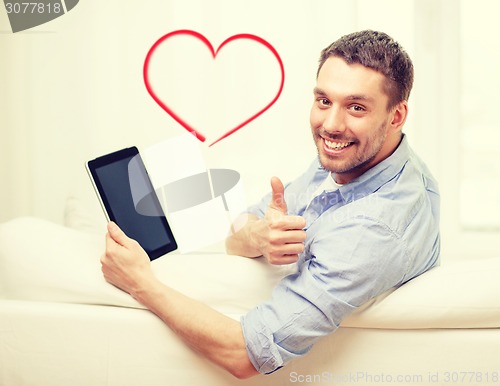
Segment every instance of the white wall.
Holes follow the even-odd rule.
[[[444,114],[437,103],[453,106],[455,86],[446,83],[458,78],[460,64],[452,62],[458,51],[458,40],[453,40],[459,30],[458,11],[453,0],[330,0],[326,1],[292,0],[213,0],[209,2],[201,0],[147,0],[140,2],[83,0],[66,15],[29,31],[11,34],[6,13],[0,12],[0,142],[0,222],[22,215],[33,215],[62,223],[65,200],[69,192],[80,189],[82,194],[93,201],[83,166],[84,160],[130,145],[146,147],[185,131],[155,103],[145,89],[142,76],[142,66],[149,47],[163,35],[176,29],[192,29],[204,34],[216,47],[229,36],[239,33],[249,33],[261,36],[276,48],[284,62],[286,79],[282,96],[273,107],[236,134],[210,148],[203,148],[209,166],[235,169],[242,174],[249,201],[254,201],[267,191],[269,178],[275,174],[286,180],[294,178],[315,156],[308,120],[318,56],[321,49],[345,33],[366,28],[383,30],[402,43],[414,60],[417,71],[415,89],[410,101],[410,116],[406,130],[413,144],[441,180],[444,194],[443,227],[454,230],[446,238],[445,247],[452,252],[461,230],[455,226],[458,197],[455,189],[458,176],[446,166],[457,157],[456,141],[445,140],[459,119],[450,112]],[[211,104],[190,87],[179,91],[179,98],[193,100],[193,110],[203,100],[205,111]],[[253,60],[249,58],[240,65],[250,71]],[[261,95],[253,92],[249,96],[257,98]]]
[[[146,91],[142,76],[142,67],[146,54],[153,43],[165,33],[178,29],[192,29],[204,34],[216,47],[230,35],[245,32],[261,36],[270,42],[279,52],[285,64],[286,82],[282,96],[273,108],[236,134],[206,152],[210,163],[234,169],[266,181],[274,172],[288,180],[314,156],[312,142],[309,137],[308,116],[317,59],[320,49],[343,33],[351,31],[355,23],[354,7],[347,1],[329,2],[325,7],[311,6],[309,2],[265,1],[216,1],[208,3],[204,1],[149,1],[140,3],[82,0],[71,12],[51,23],[23,33],[0,35],[0,43],[7,62],[2,61],[2,112],[0,119],[2,134],[2,175],[6,175],[3,185],[0,216],[2,221],[25,213],[61,222],[64,201],[72,180],[85,172],[81,165],[88,158],[132,144],[146,146],[184,132],[152,99]],[[191,89],[179,98],[200,98]],[[1,29],[8,30],[6,15],[2,14]]]

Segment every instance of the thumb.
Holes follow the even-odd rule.
[[[283,214],[287,214],[287,207],[284,196],[284,185],[278,177],[271,177],[272,198],[269,206],[283,213]]]
[[[124,246],[127,243],[129,239],[125,233],[119,228],[117,224],[112,221],[110,221],[107,226],[108,232],[111,237],[114,241],[120,245]]]

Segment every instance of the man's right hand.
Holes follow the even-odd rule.
[[[294,216],[288,215],[287,206],[284,197],[284,185],[278,177],[271,178],[272,197],[268,209],[264,218],[255,223],[252,236],[256,245],[264,257],[272,264],[280,265],[292,263],[298,261],[298,254],[304,251],[304,242],[306,238],[306,233],[303,229],[307,223],[302,216]]]

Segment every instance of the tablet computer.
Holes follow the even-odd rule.
[[[177,244],[163,211],[137,147],[130,147],[94,159],[86,163],[87,170],[108,221],[114,221],[125,233],[129,237],[136,240],[143,247],[151,261],[167,253],[177,249]]]

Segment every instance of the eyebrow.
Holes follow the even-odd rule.
[[[353,95],[349,95],[344,99],[351,101],[362,101],[369,102],[369,103],[374,101],[374,98],[365,95],[359,94],[360,95],[354,94]],[[323,90],[321,88],[315,87],[312,92],[316,95],[323,96],[327,97],[327,93]]]
[[[326,96],[326,93],[321,89],[317,87],[316,86],[313,90],[313,92],[315,95],[319,95]]]

